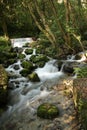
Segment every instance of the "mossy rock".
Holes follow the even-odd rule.
[[[29,44],[28,42],[26,43],[25,44],[23,47],[29,47],[30,42]]]
[[[25,52],[27,55],[30,54],[34,53],[33,52],[33,49],[26,49]]]
[[[29,73],[30,75],[31,71],[32,70],[26,69],[24,69],[20,71],[20,73],[23,77],[27,77]]]
[[[34,63],[35,63],[36,55],[32,55],[30,58],[30,61]]]
[[[21,65],[22,65],[22,67],[26,69],[30,69],[33,70],[34,68],[33,64],[29,61],[23,61]]]
[[[29,80],[32,82],[40,82],[40,78],[38,77],[37,73],[33,72],[32,74],[28,75]]]
[[[52,119],[58,116],[59,114],[59,110],[55,105],[48,103],[44,103],[40,105],[37,110],[37,116],[38,116],[45,119]]]
[[[45,63],[45,61],[39,61],[41,62],[37,62],[36,65],[36,66],[41,68],[44,67]]]
[[[80,60],[83,56],[82,52],[81,54],[76,54],[75,56],[75,60]]]
[[[5,54],[7,58],[16,58],[17,57],[17,53],[10,52],[6,52]]]
[[[37,56],[33,55],[30,57],[30,61],[34,62],[32,63],[36,63],[42,61],[48,62],[47,61],[49,60],[47,56],[43,55],[35,55]]]
[[[16,70],[19,70],[20,68],[20,67],[17,63],[16,66],[15,64],[13,68]]]
[[[23,54],[19,53],[18,58],[20,59],[24,59],[25,58],[25,54]]]
[[[42,54],[42,49],[41,48],[37,48],[36,50],[36,54]]]
[[[15,63],[16,61],[16,59],[11,59],[13,58],[9,59],[5,61],[4,60],[5,67],[9,67],[8,66]]]

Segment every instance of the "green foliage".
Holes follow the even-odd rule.
[[[85,100],[79,99],[78,104],[78,109],[79,119],[81,122],[84,129],[85,130],[87,130],[87,101]]]
[[[11,43],[8,39],[4,37],[0,37],[0,52],[6,51],[10,51],[11,49]]]
[[[38,116],[42,118],[48,119],[52,119],[58,116],[59,112],[58,108],[54,105],[49,103],[44,103],[40,105],[37,110],[37,116]]]
[[[74,68],[74,72],[76,73],[78,78],[87,78],[87,67],[83,67],[85,68]]]

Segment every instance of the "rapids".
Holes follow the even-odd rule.
[[[19,60],[15,63],[10,65],[6,70],[9,74],[13,75],[13,79],[12,77],[9,81],[9,84],[12,84],[14,87],[14,89],[10,90],[9,95],[8,109],[7,110],[2,116],[0,120],[0,123],[4,122],[6,120],[14,113],[23,109],[27,107],[29,107],[30,104],[36,100],[42,97],[46,96],[52,92],[53,91],[49,89],[53,86],[51,85],[53,85],[57,83],[60,78],[64,77],[64,73],[63,72],[58,70],[58,66],[55,65],[56,61],[57,60],[51,59],[47,62],[43,68],[37,68],[35,71],[38,75],[41,81],[39,83],[35,83],[31,82],[26,78],[21,76],[20,71],[22,70],[21,61],[22,60]],[[23,48],[22,54],[24,54],[27,56],[24,58],[29,60],[29,59],[31,55],[27,55],[24,53],[25,47],[23,47],[27,42],[31,42],[34,41],[30,38],[21,38],[17,39],[11,39],[12,44],[13,48],[17,47],[21,48],[19,47]],[[14,67],[15,65],[19,65],[19,68],[21,69],[15,70]],[[33,49],[33,55],[36,55],[36,49]]]
[[[15,63],[10,65],[6,70],[9,74],[13,75],[13,79],[12,77],[9,81],[9,84],[12,84],[14,87],[14,89],[10,90],[9,94],[9,98],[8,107],[7,111],[3,113],[2,117],[0,119],[0,123],[4,123],[4,121],[8,120],[10,115],[11,117],[14,113],[19,112],[24,109],[30,106],[31,103],[37,101],[35,100],[40,99],[48,95],[52,92],[51,87],[57,83],[62,77],[63,79],[65,75],[62,69],[64,65],[64,63],[62,66],[59,72],[58,67],[55,59],[50,59],[45,65],[43,68],[37,68],[35,71],[38,75],[41,81],[39,83],[35,83],[31,82],[26,78],[21,76],[20,71],[22,70],[21,61],[22,60],[19,60]],[[18,47],[23,49],[22,54],[24,54],[26,55],[25,59],[29,59],[31,55],[27,55],[24,53],[25,47],[23,47],[27,42],[31,43],[33,41],[32,38],[21,38],[17,39],[11,39],[12,45],[14,47]],[[65,61],[75,61],[74,58],[74,56],[70,56],[72,57],[67,57],[69,58]],[[14,69],[14,65],[19,65],[19,69],[17,70]],[[36,49],[33,49],[33,55],[36,55]],[[77,61],[80,62],[86,58],[84,56],[83,59]]]

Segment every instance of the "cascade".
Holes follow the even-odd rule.
[[[74,61],[74,56],[70,56],[72,57],[68,57],[68,58],[64,63],[62,66],[60,71],[58,70],[58,66],[56,65],[56,61],[55,59],[51,59],[47,62],[43,68],[39,68],[35,69],[35,71],[38,75],[40,79],[40,81],[39,83],[35,83],[31,82],[26,78],[21,76],[20,71],[23,69],[21,65],[21,60],[19,60],[15,63],[10,65],[6,70],[9,74],[13,75],[13,79],[12,77],[8,82],[13,84],[14,88],[13,90],[10,90],[9,98],[8,109],[2,116],[0,120],[0,123],[3,123],[10,118],[8,117],[13,115],[11,114],[15,114],[13,113],[19,112],[24,109],[30,106],[31,103],[36,101],[36,100],[45,96],[46,96],[52,92],[52,90],[49,90],[49,88],[56,84],[58,81],[59,80],[65,76],[64,72],[61,70],[63,70],[63,66],[68,62],[76,61],[75,59]],[[26,61],[27,59],[28,61],[31,56],[32,55],[28,55],[24,52],[26,48],[22,46],[24,46],[26,42],[30,42],[29,43],[33,41],[32,38],[22,38],[18,39],[11,39],[11,40],[13,47],[19,47],[23,48],[22,54],[25,54],[26,58],[25,56]],[[14,65],[19,65],[19,69],[17,70],[14,69]],[[36,49],[34,49],[32,54],[35,55],[36,55]],[[77,61],[78,62],[80,62],[86,58],[84,56],[82,59]]]
[[[38,75],[41,81],[39,83],[35,83],[28,81],[28,79],[24,77],[21,76],[20,71],[23,69],[21,65],[21,60],[19,60],[15,63],[10,65],[6,70],[10,75],[13,75],[13,78],[10,78],[9,83],[10,84],[11,82],[14,87],[14,89],[12,90],[10,90],[9,98],[8,109],[2,116],[0,122],[1,123],[8,119],[10,115],[11,117],[12,115],[12,114],[23,109],[27,107],[29,107],[30,103],[31,103],[40,98],[46,96],[52,92],[48,90],[48,86],[49,87],[55,84],[55,82],[58,82],[59,78],[63,77],[65,73],[58,71],[58,67],[54,65],[56,61],[57,60],[49,59],[51,60],[47,62],[43,68],[37,68],[35,71]],[[30,60],[28,59],[32,56],[30,55],[28,55],[24,52],[26,48],[27,47],[22,47],[24,46],[26,42],[32,42],[32,39],[30,38],[21,38],[17,39],[11,39],[12,44],[13,48],[18,47],[23,49],[22,54],[25,54],[26,57],[23,59]],[[14,66],[17,65],[19,66],[19,69],[17,70],[14,69]],[[36,49],[33,49],[33,55],[36,55]]]

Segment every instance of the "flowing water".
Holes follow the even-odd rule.
[[[9,84],[11,84],[15,87],[14,88],[13,90],[10,90],[8,107],[7,111],[3,114],[0,120],[0,123],[4,123],[5,121],[9,119],[9,117],[13,115],[14,113],[19,112],[24,109],[30,106],[30,104],[38,99],[40,99],[48,95],[52,92],[51,87],[56,84],[59,80],[65,76],[64,72],[62,72],[63,65],[60,71],[58,70],[58,66],[56,64],[56,60],[54,59],[50,59],[45,65],[43,68],[37,68],[35,71],[38,75],[40,79],[40,82],[36,83],[31,82],[26,78],[21,76],[20,71],[23,69],[21,65],[21,60],[19,60],[15,63],[9,66],[6,70],[9,74],[13,75],[13,78],[10,79]],[[32,56],[30,55],[28,55],[27,56],[24,51],[26,48],[22,46],[24,46],[26,42],[30,42],[34,41],[30,38],[24,38],[26,39],[19,38],[21,39],[13,39],[11,40],[13,47],[22,47],[23,49],[22,54],[25,54],[26,56],[25,59],[30,60],[28,59]],[[67,61],[75,61],[74,58],[74,56],[70,56],[72,57],[68,57]],[[14,66],[17,65],[19,66],[19,69],[17,70],[14,69]],[[36,49],[33,49],[33,55],[37,54],[36,53]],[[79,62],[83,60],[84,58],[83,56],[83,59],[77,61]]]
[[[52,86],[53,85],[57,83],[60,78],[64,77],[64,73],[61,71],[59,71],[57,66],[53,64],[57,63],[56,62],[56,60],[52,59],[48,61],[43,68],[37,68],[35,71],[38,75],[40,79],[40,82],[36,83],[31,82],[26,78],[21,76],[20,71],[23,69],[21,65],[21,60],[19,60],[15,63],[9,66],[6,70],[10,75],[14,75],[12,76],[14,77],[9,80],[9,84],[11,84],[15,87],[14,88],[13,90],[10,90],[9,98],[8,109],[2,116],[0,121],[1,123],[8,119],[8,117],[12,115],[15,111],[20,111],[25,108],[29,106],[32,102],[42,97],[46,96],[51,93],[50,89]],[[31,55],[27,55],[24,53],[25,47],[23,47],[26,42],[32,42],[32,40],[31,38],[28,38],[24,39],[12,39],[12,46],[15,47],[22,47],[23,49],[22,54],[24,54],[26,55],[25,59],[30,60],[28,59],[32,56]],[[17,65],[19,66],[19,69],[17,70],[14,69],[14,66]],[[36,53],[36,51],[34,48],[33,50],[33,55],[37,54]]]

